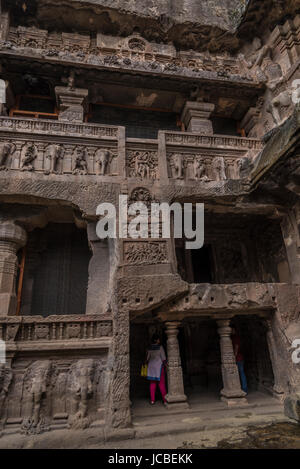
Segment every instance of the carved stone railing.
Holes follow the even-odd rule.
[[[0,117],[0,169],[21,171],[47,175],[78,175],[114,178],[118,176],[148,182],[171,178],[186,181],[223,181],[227,179],[240,179],[246,160],[251,161],[257,156],[263,146],[260,140],[221,135],[203,135],[181,132],[159,131],[157,140],[137,139],[125,139],[125,127],[116,127],[97,124],[75,124],[64,122],[34,119]]]
[[[46,174],[102,175],[114,176],[119,174],[122,166],[119,158],[123,150],[119,148],[120,136],[124,134],[124,128],[94,124],[75,124],[56,121],[33,119],[0,117],[0,169],[7,169],[40,172]]]
[[[51,316],[44,318],[40,316],[20,316],[4,317],[0,318],[0,337],[6,344],[7,351],[27,349],[34,348],[40,350],[54,349],[58,347],[69,348],[79,347],[93,347],[108,348],[112,335],[112,320],[109,318],[99,318],[97,315],[81,316],[70,315],[72,316]]]
[[[191,133],[175,132],[164,132],[165,136],[166,144],[169,145],[190,146],[197,147],[217,149],[236,149],[240,151],[247,151],[251,150],[260,151],[263,146],[261,140],[250,138],[232,136],[220,135],[199,135]]]
[[[227,179],[240,179],[242,176],[242,171],[245,166],[245,159],[251,160],[256,157],[263,147],[262,142],[256,139],[222,135],[199,135],[191,133],[175,132],[162,132],[161,137],[164,141],[167,160],[168,174],[171,178],[187,181],[190,180],[207,182],[212,181],[223,181]]]
[[[77,124],[56,121],[24,118],[14,118],[0,117],[0,129],[9,132],[20,132],[32,134],[58,135],[65,136],[69,135],[87,138],[111,138],[115,140],[118,138],[119,127],[95,124],[90,124],[86,123],[82,124],[75,123]]]

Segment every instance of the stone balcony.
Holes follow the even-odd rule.
[[[48,120],[0,117],[0,165],[2,170],[14,171],[23,177],[29,173],[43,179],[52,178],[63,181],[61,177],[67,175],[78,180],[79,175],[84,181],[86,178],[101,182],[120,182],[125,178],[132,182],[141,181],[146,184],[153,184],[155,181],[173,179],[176,184],[191,183],[200,181],[207,184],[214,182],[224,183],[225,180],[239,180],[241,176],[240,172],[246,158],[253,159],[262,149],[261,140],[222,135],[203,135],[181,132],[160,131],[156,140],[137,139],[125,139],[125,127],[117,127],[95,124],[77,124]]]

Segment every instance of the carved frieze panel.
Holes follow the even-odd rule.
[[[154,180],[158,179],[158,155],[156,151],[152,151],[144,150],[146,151],[138,150],[127,150],[126,155],[126,164],[127,176],[137,178]]]
[[[98,32],[96,42],[88,35],[72,33],[60,33],[50,32],[32,27],[28,28],[19,26],[10,28],[8,36],[4,46],[10,50],[13,48],[17,49],[30,48],[35,49],[34,54],[40,52],[43,56],[60,58],[73,57],[80,61],[94,63],[103,63],[110,66],[118,65],[131,66],[149,66],[150,70],[158,69],[162,71],[178,72],[187,70],[191,72],[211,72],[216,73],[221,77],[225,78],[233,75],[248,81],[254,78],[256,81],[256,76],[250,73],[247,67],[243,67],[243,62],[240,57],[231,57],[226,54],[216,54],[194,53],[183,51],[176,52],[174,45],[150,42],[138,34],[131,35],[126,38],[106,35]]]
[[[118,174],[117,162],[118,158],[118,151],[116,147],[97,147],[93,145],[80,145],[63,143],[40,142],[36,141],[14,140],[9,139],[0,141],[0,170],[17,170],[37,172],[41,172],[46,175],[53,174],[94,175],[100,176],[109,175],[109,176]]]
[[[167,245],[165,241],[140,241],[138,242],[128,241],[124,243],[124,263],[128,265],[156,264],[166,263],[168,260]]]
[[[59,421],[75,428],[87,428],[91,422],[104,416],[104,406],[107,395],[107,386],[106,369],[107,357],[106,353],[102,353],[96,358],[82,358],[54,359],[50,357],[46,359],[27,360],[19,357],[14,363],[12,368],[0,367],[0,383],[4,385],[0,398],[0,418],[7,426],[18,423],[21,433],[30,434],[38,434],[51,429],[51,424]],[[102,416],[98,415],[102,408]]]
[[[227,179],[239,179],[240,175],[240,159],[234,158],[228,158],[216,155],[192,153],[181,153],[177,152],[175,153],[168,153],[167,157],[169,169],[169,176],[175,179],[190,180],[207,182],[212,181],[223,181]]]

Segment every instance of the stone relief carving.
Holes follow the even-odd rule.
[[[110,151],[104,149],[100,149],[96,151],[95,156],[96,170],[96,174],[100,175],[104,175],[108,174],[109,170],[109,165],[112,155]]]
[[[68,377],[68,388],[70,391],[70,407],[69,424],[71,427],[76,429],[88,427],[90,422],[88,416],[88,401],[91,397],[93,393],[93,388],[92,384],[94,369],[94,359],[81,359],[72,365]]]
[[[0,366],[0,419],[1,419],[9,388],[13,378],[13,373],[12,369],[7,367],[5,364],[1,363]]]
[[[274,98],[271,101],[269,106],[267,110],[271,115],[276,126],[280,125],[288,116],[287,113],[289,107],[292,106],[292,91],[288,89],[282,92]]]
[[[151,179],[153,180],[158,179],[158,157],[157,152],[153,151],[139,151],[129,150],[126,155],[127,163],[127,169],[128,177],[136,177],[144,179]]]
[[[53,33],[35,28],[19,27],[10,27],[7,41],[3,44],[6,49],[17,48],[33,48],[35,54],[40,53],[49,57],[69,56],[77,61],[114,66],[119,65],[152,69],[157,69],[162,71],[198,73],[204,71],[217,71],[219,76],[239,75],[243,74],[243,78],[248,80],[252,78],[241,71],[239,58],[229,56],[225,53],[212,54],[204,53],[192,53],[188,51],[177,51],[173,45],[153,42],[149,42],[137,33],[126,38],[106,35],[98,32],[96,44],[92,41],[90,36],[76,33]],[[197,41],[198,33],[189,31],[186,35],[186,41],[190,47],[193,42]]]
[[[76,174],[93,174],[99,176],[106,175],[113,176],[117,175],[118,171],[116,160],[117,162],[118,152],[116,148],[109,149],[104,147],[86,146],[81,145],[77,146],[73,145],[56,143],[36,143],[17,140],[13,143],[8,140],[0,143],[0,170],[20,170],[27,171],[42,172],[46,175],[71,173]]]
[[[157,264],[167,262],[168,258],[167,251],[167,247],[165,242],[128,242],[124,244],[124,262],[127,264],[139,265],[142,264]]]
[[[88,168],[86,158],[86,151],[84,147],[78,147],[75,148],[73,156],[74,161],[73,164],[73,169],[72,173],[75,174],[79,174],[84,175],[88,174]]]
[[[217,157],[213,159],[213,161],[214,179],[217,181],[222,181],[227,179],[226,174],[224,158],[222,157]]]
[[[168,154],[167,158],[168,158],[171,177],[178,179],[192,180],[205,182],[214,181],[223,181],[227,179],[239,179],[239,159],[235,158],[225,158],[217,156],[195,154],[193,153],[185,153],[179,154],[175,154]]]
[[[2,142],[4,143],[0,143],[0,170],[3,169],[8,169],[8,161],[10,156],[13,155],[14,152],[16,148],[15,144],[8,142]]]
[[[204,159],[200,157],[195,157],[193,166],[194,176],[196,180],[209,181],[209,179],[206,173],[206,165]]]
[[[173,154],[170,159],[170,163],[171,167],[172,177],[176,179],[183,179],[184,175],[184,163],[183,156],[180,154]]]
[[[45,174],[57,174],[59,160],[64,158],[64,147],[61,145],[49,145],[45,150]]]
[[[23,146],[23,147],[21,151],[21,168],[22,170],[33,171],[34,169],[34,162],[38,156],[38,152],[36,146],[32,143],[28,143]]]
[[[132,191],[129,199],[130,203],[139,202],[143,202],[148,208],[150,207],[152,202],[154,202],[154,199],[148,189],[141,187],[137,187],[139,188],[136,188]]]
[[[45,397],[49,383],[51,371],[51,360],[45,360],[41,361],[36,361],[30,365],[24,377],[25,386],[27,398],[31,405],[31,416],[23,422],[22,428],[25,433],[39,433],[46,428],[45,427],[44,417],[41,412],[42,402]]]

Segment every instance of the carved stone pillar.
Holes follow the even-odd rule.
[[[225,402],[230,406],[235,405],[247,404],[247,401],[245,397],[246,393],[241,388],[240,380],[232,343],[231,336],[232,330],[230,326],[230,320],[217,320],[218,332],[220,336],[221,364],[223,383],[223,388],[221,391],[221,400]]]
[[[277,349],[272,329],[272,324],[271,320],[266,320],[267,331],[266,336],[268,345],[269,353],[272,365],[274,380],[273,392],[275,397],[282,401],[283,401],[285,396],[284,393],[284,389],[281,383],[282,381],[280,371],[280,362],[279,364]]]
[[[56,87],[55,90],[57,102],[59,109],[58,121],[77,123],[82,123],[84,119],[84,115],[86,104],[86,99],[88,95],[88,89],[83,89],[68,87]]]
[[[215,106],[214,104],[194,101],[187,101],[182,113],[181,119],[183,123],[184,122],[187,132],[198,133],[204,135],[213,135],[213,129],[212,122],[209,118],[211,114],[214,110]]]
[[[17,252],[19,248],[25,245],[27,238],[27,234],[25,230],[11,221],[7,221],[0,223],[0,316],[9,315],[15,315],[17,306],[16,287],[16,279],[18,263]]]
[[[167,404],[173,408],[174,406],[184,408],[188,408],[187,398],[184,392],[184,387],[179,345],[177,335],[178,337],[178,328],[180,324],[179,322],[167,322],[166,325],[167,342],[168,362],[168,393],[166,396]]]
[[[89,265],[89,274],[87,295],[86,314],[106,314],[108,306],[107,304],[109,299],[109,278],[110,272],[109,249],[107,240],[100,240],[96,233],[96,223],[88,223],[87,230],[89,244],[92,251],[92,256]]]

